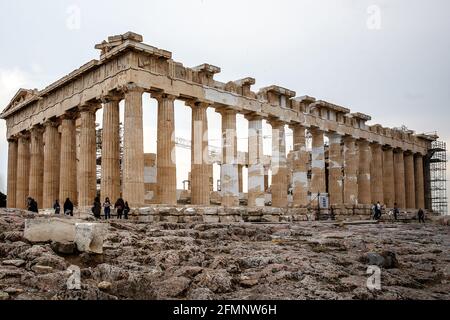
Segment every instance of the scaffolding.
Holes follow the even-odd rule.
[[[428,157],[429,167],[429,185],[430,191],[428,194],[427,202],[431,204],[431,208],[433,211],[442,215],[447,215],[448,213],[447,182],[446,170],[447,162],[447,154],[446,143],[442,141],[432,141]]]

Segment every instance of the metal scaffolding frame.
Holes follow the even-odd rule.
[[[431,209],[435,212],[444,215],[448,214],[447,182],[446,170],[447,162],[447,154],[446,143],[442,141],[432,141],[428,157],[429,175],[429,179],[428,183],[430,190],[427,201],[431,204]]]

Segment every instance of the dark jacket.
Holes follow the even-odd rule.
[[[67,201],[65,202],[63,207],[64,211],[64,214],[68,214],[66,212],[70,212],[69,214],[73,214],[74,207],[73,203],[69,200],[65,200]]]
[[[99,218],[101,214],[102,206],[100,202],[96,201],[95,201],[92,208],[92,211],[95,217]]]
[[[122,200],[121,198],[117,200],[114,207],[115,207],[115,209],[123,211],[125,208],[125,204],[123,200],[123,198]]]

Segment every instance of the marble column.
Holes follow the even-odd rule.
[[[372,153],[372,160],[370,163],[371,185],[371,203],[378,203],[376,202],[384,203],[383,180],[383,152],[382,147],[379,143],[375,143],[371,145]]]
[[[78,202],[80,207],[92,206],[97,193],[96,186],[96,138],[95,119],[96,105],[89,105],[87,106],[83,106],[80,110],[80,152],[79,181],[80,185],[78,197]],[[66,199],[60,199],[63,201]]]
[[[248,169],[248,207],[265,207],[265,175],[263,163],[263,142],[262,119],[261,117],[253,116],[247,116],[249,130],[248,147],[249,166]]]
[[[222,117],[222,160],[221,175],[222,197],[222,205],[228,207],[239,206],[239,189],[237,155],[236,117],[237,112],[234,110],[220,110],[219,112]]]
[[[208,162],[208,130],[207,109],[210,104],[198,102],[189,102],[188,104],[192,110],[192,137],[191,160],[191,203],[194,205],[210,205],[209,167]],[[223,181],[221,184],[221,188],[223,191]]]
[[[393,208],[394,206],[396,196],[395,195],[394,169],[394,161],[393,148],[386,146],[383,152],[383,187],[384,201],[385,205],[389,208]]]
[[[155,94],[151,96],[158,101],[158,117],[157,150],[157,185],[158,199],[159,203],[169,205],[177,205],[176,165],[175,140],[175,123],[174,104],[176,97],[172,95],[164,94]]]
[[[415,194],[416,200],[415,198],[416,208],[419,209],[425,209],[425,204],[424,181],[424,172],[423,157],[421,154],[417,154],[414,158],[415,184]]]
[[[29,195],[29,185],[30,163],[30,138],[28,133],[19,135],[18,146],[17,176],[16,204],[17,208],[22,209],[27,209],[27,204],[26,200]]]
[[[269,167],[268,169],[265,165],[264,167],[264,185],[265,193],[268,189],[269,191]]]
[[[124,143],[123,166],[123,199],[128,202],[131,207],[139,207],[145,204],[144,177],[144,154],[143,131],[143,117],[142,98],[143,90],[135,85],[129,85],[125,91],[125,108],[124,131]]]
[[[238,165],[238,190],[239,194],[244,193],[243,186],[243,165]]]
[[[290,126],[293,132],[294,153],[292,179],[293,181],[293,205],[296,207],[306,207],[308,204],[308,170],[309,154],[306,149],[306,144],[305,127],[299,124],[295,124]]]
[[[406,209],[405,183],[405,174],[404,157],[403,150],[397,148],[394,152],[394,174],[395,196],[395,201],[399,208]]]
[[[316,128],[311,128],[310,132],[312,136],[312,173],[310,189],[312,200],[311,202],[314,208],[317,206],[319,201],[318,194],[322,193],[326,193],[325,161],[324,138],[324,132]]]
[[[78,178],[77,171],[76,144],[75,114],[67,113],[62,117],[61,128],[61,143],[60,166],[60,176],[59,199],[62,204],[68,197],[76,206],[78,203],[77,194],[77,182]]]
[[[8,138],[8,173],[7,180],[8,178],[7,185],[7,208],[16,208],[16,203],[17,181],[17,171],[18,149],[18,142],[17,138]]]
[[[344,203],[348,205],[358,205],[358,179],[359,159],[358,154],[356,150],[356,142],[355,138],[349,136],[344,138]]]
[[[358,203],[364,205],[371,205],[371,176],[370,172],[371,156],[371,151],[369,142],[366,140],[358,140],[359,165],[358,177],[357,181],[358,185]]]
[[[288,196],[287,192],[288,188],[287,173],[286,144],[285,133],[285,123],[280,121],[271,121],[270,123],[272,127],[272,188],[271,186],[272,194],[272,207],[283,208],[288,205]]]
[[[343,159],[341,142],[342,140],[342,136],[336,133],[332,133],[328,135],[329,141],[329,168],[328,172],[329,180],[328,178],[329,186],[329,197],[330,205],[334,206],[338,206],[343,204]]]
[[[105,101],[103,108],[103,119],[102,142],[101,180],[101,196],[103,201],[107,197],[109,197],[111,201],[115,201],[121,196],[120,184],[121,180],[120,163],[120,127],[119,108],[120,96],[110,96]]]
[[[30,160],[30,171],[29,192],[29,196],[35,199],[35,200],[40,208],[43,204],[43,186],[44,164],[44,153],[43,128],[39,126],[36,126],[31,129]]]
[[[410,152],[404,153],[404,159],[405,181],[405,192],[406,204],[406,208],[411,209],[415,209],[416,207],[415,183],[414,155]]]
[[[45,129],[44,134],[44,167],[43,202],[42,207],[46,209],[52,208],[55,201],[59,196],[60,158],[60,135],[58,131],[58,122],[49,121],[44,124]]]

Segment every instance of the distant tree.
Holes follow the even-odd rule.
[[[0,193],[0,208],[5,208],[7,204],[7,196],[1,192]]]

